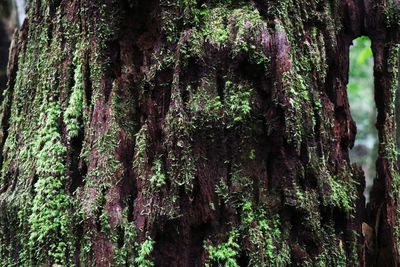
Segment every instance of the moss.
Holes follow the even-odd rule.
[[[121,220],[117,228],[122,229],[123,237],[122,235],[123,244],[119,246],[114,246],[114,258],[116,266],[131,266],[135,265],[135,255],[137,255],[138,247],[138,236],[136,227],[134,222],[128,222],[128,208],[126,207],[122,212]],[[146,259],[148,255],[142,255],[142,259]]]
[[[193,181],[196,170],[195,164],[194,163],[195,159],[192,152],[191,147],[192,140],[190,135],[191,127],[189,118],[184,109],[184,105],[179,90],[179,78],[174,74],[174,80],[172,85],[171,102],[168,112],[165,119],[164,133],[166,137],[163,145],[166,147],[167,153],[168,175],[171,182],[175,188],[183,186],[183,187],[187,193],[192,192],[193,188]]]
[[[352,169],[349,167],[342,167],[337,173],[337,175],[332,175],[333,172],[330,170],[326,161],[325,157],[320,158],[317,154],[317,151],[315,147],[310,147],[308,150],[310,161],[306,171],[317,177],[317,182],[321,200],[324,206],[332,205],[351,213],[354,210],[357,199],[357,182],[352,177]],[[348,166],[343,161],[340,166]]]
[[[357,199],[357,193],[354,180],[349,182],[336,177],[329,180],[331,188],[331,193],[329,197],[329,202],[333,204],[335,206],[343,208],[346,211],[354,210],[355,206],[355,202]]]
[[[233,230],[229,233],[229,237],[227,242],[222,243],[217,246],[207,245],[207,240],[204,247],[208,253],[208,260],[206,260],[206,266],[210,266],[211,263],[215,263],[220,266],[233,267],[239,267],[237,260],[240,254],[240,246],[237,241],[239,235],[237,230]]]
[[[285,129],[288,142],[292,144],[295,148],[298,153],[299,153],[303,137],[305,133],[304,127],[305,123],[304,124],[305,115],[304,102],[309,100],[308,98],[308,94],[304,80],[300,75],[296,74],[291,71],[283,73],[282,79],[283,89],[285,91],[287,99],[285,104],[289,105],[285,112]]]
[[[72,92],[69,100],[69,104],[67,108],[64,113],[64,121],[66,125],[66,129],[68,132],[68,138],[70,139],[74,137],[77,137],[82,126],[80,121],[82,120],[82,112],[84,104],[83,72],[84,56],[85,51],[84,50],[88,44],[83,41],[77,44],[73,61],[73,63],[76,67],[74,71],[74,84],[72,88]]]
[[[335,232],[332,221],[326,222],[323,225],[318,211],[319,208],[318,197],[315,192],[303,192],[295,183],[292,189],[286,189],[285,193],[288,205],[300,208],[300,212],[305,212],[304,221],[300,222],[308,229],[314,233],[317,233],[318,238],[322,240],[322,248],[315,260],[317,266],[346,266],[349,260],[344,249],[343,241],[339,239]],[[336,204],[342,208],[342,203]],[[357,258],[357,253],[352,256]]]
[[[139,131],[136,135],[135,149],[135,153],[133,163],[133,167],[135,170],[139,179],[145,184],[148,179],[146,171],[147,167],[149,163],[148,148],[148,144],[152,143],[151,142],[151,139],[149,135],[148,128],[148,122],[145,122],[141,129]]]
[[[77,224],[81,219],[82,213],[71,217],[71,210],[79,210],[68,191],[71,181],[70,163],[67,159],[72,149],[64,145],[67,138],[68,142],[82,131],[89,135],[85,128],[89,122],[89,108],[85,105],[92,102],[86,97],[83,85],[85,62],[89,47],[95,50],[90,59],[91,75],[91,83],[96,90],[93,95],[100,91],[100,80],[108,63],[102,58],[95,58],[95,54],[101,54],[100,50],[105,48],[105,42],[112,37],[115,20],[108,18],[106,6],[102,4],[99,10],[102,23],[97,24],[99,32],[93,31],[88,34],[97,35],[101,32],[101,42],[92,46],[88,41],[88,36],[82,36],[80,23],[74,23],[58,9],[49,22],[50,10],[48,3],[42,1],[40,7],[34,5],[29,8],[32,20],[39,18],[47,23],[41,29],[27,26],[27,42],[19,55],[17,79],[12,94],[6,93],[13,96],[11,110],[11,120],[15,122],[4,145],[10,152],[2,169],[2,181],[17,166],[16,191],[25,192],[24,201],[27,205],[14,197],[8,200],[21,205],[19,216],[21,239],[20,263],[37,265],[56,264],[71,265],[76,240],[72,237],[75,233]],[[90,172],[103,175],[111,180],[120,167],[114,156],[118,129],[110,126],[109,132],[96,140],[109,144],[104,146],[106,151],[99,151],[107,157],[100,169]],[[109,231],[108,215],[103,211],[101,218],[103,231]],[[85,233],[83,249],[87,253],[91,246],[90,237],[91,233]],[[107,180],[100,188],[104,188],[111,182]],[[82,153],[83,158],[88,149],[86,143],[86,152]],[[67,137],[63,135],[65,126]],[[83,213],[86,219],[88,214]],[[93,181],[89,179],[88,185]]]
[[[271,265],[278,266],[285,266],[291,263],[291,259],[287,237],[282,233],[280,220],[278,214],[272,215],[268,214],[263,208],[257,208],[252,206],[251,202],[247,202],[243,205],[242,212],[242,221],[241,232],[244,238],[249,240],[250,244],[246,252],[250,259],[250,265],[255,266]],[[261,250],[263,253],[259,254]]]
[[[114,81],[113,86],[113,90],[115,93],[112,97],[112,107],[115,117],[117,124],[128,134],[127,138],[130,140],[134,140],[137,133],[138,123],[129,119],[133,116],[137,115],[137,102],[134,96],[128,93],[125,93],[125,91],[118,87]],[[123,93],[120,92],[123,91]]]
[[[318,235],[318,238],[322,227],[321,223],[321,219],[318,212],[319,201],[318,196],[315,191],[312,190],[304,192],[296,183],[293,183],[293,189],[286,188],[284,192],[285,194],[285,201],[287,205],[292,206],[298,208],[300,212],[304,213],[304,221],[302,223],[305,227],[310,229]]]
[[[180,186],[184,186],[184,184],[180,184],[178,179],[183,179],[174,174],[177,170],[178,166],[165,166],[164,161],[173,160],[180,163],[181,168],[188,168],[184,163],[185,161],[181,162],[180,158],[165,159],[163,155],[156,155],[151,162],[150,156],[152,155],[151,150],[147,145],[151,143],[151,139],[148,130],[148,122],[146,122],[139,131],[136,136],[135,154],[133,164],[134,169],[137,174],[140,181],[141,190],[144,200],[147,203],[143,208],[141,212],[141,216],[146,216],[148,220],[153,222],[160,216],[166,216],[171,219],[176,218],[180,216],[179,207],[177,206],[179,197],[178,192]],[[173,187],[169,189],[170,193],[166,196],[165,191],[167,182],[172,184]],[[187,182],[191,186],[191,180]]]
[[[204,16],[205,25],[202,29],[202,34],[204,38],[204,41],[209,43],[212,45],[217,47],[217,49],[223,49],[227,44],[231,29],[227,29],[226,23],[228,11],[227,8],[222,7],[220,8],[216,8],[212,10],[205,13]]]
[[[360,251],[361,247],[362,246],[358,243],[359,237],[359,233],[358,235],[357,231],[353,230],[352,233],[350,244],[350,249],[349,262],[355,266],[359,264],[359,258],[358,251]],[[339,247],[340,245],[341,244],[343,245],[343,240],[342,243],[339,242]]]
[[[98,132],[94,138],[94,143],[91,149],[95,150],[98,154],[97,165],[95,168],[91,168],[88,173],[86,179],[86,187],[82,193],[86,195],[81,204],[82,214],[83,219],[87,221],[95,221],[100,220],[98,223],[101,225],[100,230],[104,232],[107,235],[112,235],[114,228],[111,229],[107,223],[109,215],[103,206],[106,200],[111,201],[114,196],[107,194],[108,190],[120,182],[124,174],[124,169],[120,160],[115,157],[116,150],[119,145],[119,140],[120,128],[116,121],[114,112],[112,114],[107,129],[103,132]],[[102,224],[101,219],[102,217],[104,219]]]
[[[151,252],[152,254],[154,243],[155,243],[151,238],[147,238],[143,243],[142,242],[138,251],[138,255],[135,259],[135,264],[140,267],[147,267],[154,266],[154,262],[150,259],[149,259]]]
[[[207,125],[218,128],[223,127],[227,129],[240,129],[245,125],[252,123],[252,107],[254,106],[255,98],[255,91],[252,83],[248,81],[233,82],[224,77],[223,99],[216,93],[214,81],[210,81],[209,78],[204,78],[203,86],[196,89],[196,94],[192,95],[188,107],[190,108],[189,113],[193,119],[192,120],[191,124],[199,128],[207,127]]]
[[[162,23],[161,27],[162,31],[166,38],[169,42],[176,42],[178,39],[179,30],[178,26],[182,17],[180,11],[179,6],[180,2],[176,1],[167,0],[163,0],[161,1],[160,2],[160,6],[166,7],[161,10],[161,19]]]
[[[163,169],[162,162],[160,159],[161,158],[156,158],[154,162],[154,166],[152,168],[153,173],[154,173],[150,179],[150,184],[152,188],[159,188],[166,184],[166,176]]]
[[[228,186],[224,179],[221,179],[216,187],[216,193],[219,197],[220,201],[219,206],[227,206],[234,209],[237,215],[240,220],[235,229],[235,233],[240,241],[238,241],[239,247],[244,248],[240,251],[245,254],[249,259],[250,265],[255,266],[273,265],[274,266],[284,266],[291,263],[290,252],[287,233],[283,230],[278,214],[272,212],[272,208],[269,202],[263,202],[258,205],[254,205],[254,196],[251,192],[254,185],[251,179],[242,175],[241,170],[239,166],[234,166],[230,181],[231,185]],[[221,264],[230,257],[224,255],[231,255],[231,260],[232,264],[236,254],[232,254],[232,248],[223,243],[217,247],[210,247],[209,244],[206,248],[210,254],[210,259]]]
[[[65,81],[59,77],[61,69],[61,62],[65,60],[66,54],[59,46],[61,35],[57,24],[54,29],[59,33],[50,38],[48,34],[49,30],[46,25],[40,30],[33,27],[28,28],[28,39],[24,49],[20,52],[18,60],[19,69],[13,89],[11,112],[11,121],[16,124],[8,130],[9,137],[5,142],[4,147],[8,150],[6,163],[2,167],[2,180],[11,173],[16,171],[13,166],[19,166],[15,178],[16,191],[21,193],[9,197],[6,202],[14,204],[18,212],[19,223],[17,233],[20,237],[21,247],[19,264],[29,265],[44,264],[70,264],[73,251],[73,220],[70,213],[72,206],[71,198],[66,191],[66,183],[68,176],[65,160],[67,149],[62,142],[62,136],[60,132],[60,125],[63,103],[60,97],[60,87],[65,86]],[[44,11],[44,16],[49,15]]]
[[[393,0],[386,0],[383,8],[383,12],[385,16],[385,21],[388,28],[396,26],[400,26],[400,6],[398,2]]]
[[[216,52],[228,51],[229,57],[234,60],[244,57],[249,58],[252,65],[261,65],[267,73],[269,61],[263,46],[268,44],[269,33],[278,30],[288,41],[288,61],[290,66],[283,78],[283,98],[278,88],[274,88],[275,104],[285,111],[286,140],[299,156],[301,145],[312,143],[316,130],[320,131],[324,144],[334,141],[331,136],[333,124],[326,118],[327,107],[323,107],[320,100],[322,96],[314,84],[315,79],[324,82],[327,75],[327,54],[326,47],[336,47],[335,31],[341,27],[339,22],[334,19],[337,7],[327,2],[315,3],[301,3],[293,1],[282,1],[275,3],[262,18],[254,6],[241,3],[231,5],[220,3],[207,3],[207,8],[199,8],[188,16],[198,16],[194,24],[186,24],[185,33],[181,36],[176,34],[179,23],[168,18],[164,17],[170,23],[170,40],[178,43],[178,53],[181,57],[179,64],[184,65],[187,59],[191,58],[200,63],[208,61],[204,47]],[[249,81],[236,80],[226,76],[222,77],[223,87],[217,90],[217,74],[212,68],[207,74],[199,78],[201,84],[195,88],[191,85],[184,89],[188,95],[188,105],[175,106],[176,112],[174,117],[191,118],[191,124],[197,128],[182,123],[180,128],[196,132],[206,129],[222,129],[239,134],[244,140],[247,133],[243,129],[253,127],[252,123],[259,111],[255,106],[256,93],[254,84]],[[327,169],[329,157],[328,146],[320,151],[315,150],[310,156],[310,160],[322,160],[324,164],[308,166],[318,182],[318,190],[309,192],[299,188],[290,193],[296,196],[292,199],[307,215],[307,226],[319,231],[324,228],[318,215],[320,205],[335,207],[351,213],[356,202],[355,182],[351,179],[351,170],[341,170],[339,175],[333,176],[334,170]],[[258,216],[265,213],[267,208],[263,211],[252,208],[253,198],[241,193],[252,188],[251,180],[232,171],[230,180],[221,177],[215,191],[219,199],[219,206],[229,205],[241,216],[246,213],[257,221]],[[273,253],[280,253],[282,262],[286,263],[290,262],[289,251],[285,237],[275,237]],[[251,238],[244,232],[249,231],[259,234],[258,238],[267,238],[265,233],[259,229],[254,230],[243,220],[237,230],[242,238]],[[301,178],[306,180],[312,178],[304,176],[304,170],[294,169],[295,174],[287,179]],[[275,18],[275,29],[265,23],[265,17]],[[277,228],[284,233],[283,227],[268,220],[267,225],[271,228]],[[245,253],[252,254],[251,260],[256,263],[256,248]],[[331,30],[333,36],[324,36],[321,27]],[[243,151],[249,151],[250,158],[254,158],[255,154],[241,143]],[[311,207],[307,207],[308,202],[316,203]],[[322,122],[317,124],[317,114]],[[272,9],[277,12],[271,15]],[[315,192],[322,191],[321,195]]]
[[[217,183],[215,198],[205,200],[217,215],[228,209],[234,211],[230,232],[220,238],[211,236],[211,244],[205,244],[211,263],[237,265],[239,257],[247,258],[253,266],[283,266],[291,264],[292,227],[277,203],[295,208],[305,218],[298,227],[316,232],[312,243],[320,244],[316,261],[322,266],[341,266],[349,261],[343,248],[343,234],[334,231],[332,219],[320,218],[320,209],[336,210],[353,216],[356,194],[351,168],[338,169],[347,162],[329,163],[337,160],[329,152],[335,140],[330,106],[321,105],[326,93],[315,83],[325,84],[329,59],[326,49],[337,48],[336,35],[341,20],[335,20],[337,6],[329,1],[273,1],[261,15],[254,4],[238,1],[209,1],[205,3],[194,0],[169,1],[163,0],[157,8],[161,8],[162,47],[155,49],[149,64],[150,68],[142,80],[130,88],[124,88],[120,81],[136,72],[134,64],[123,67],[121,77],[114,81],[111,90],[111,108],[107,108],[105,121],[93,117],[91,112],[109,102],[105,94],[111,88],[103,82],[110,77],[111,56],[104,53],[118,36],[118,15],[110,11],[117,1],[97,1],[90,9],[81,2],[79,19],[85,19],[87,9],[94,10],[94,14],[83,24],[70,22],[70,18],[60,17],[61,11],[46,19],[54,19],[53,28],[30,28],[26,50],[20,56],[14,93],[6,91],[5,98],[13,102],[9,133],[5,146],[7,153],[2,170],[1,183],[15,176],[18,199],[10,199],[17,207],[19,218],[15,232],[21,232],[21,244],[26,244],[21,254],[22,260],[33,265],[60,264],[69,265],[71,233],[74,222],[84,222],[83,226],[97,224],[98,228],[84,233],[81,243],[81,263],[90,266],[98,238],[108,239],[114,253],[115,265],[151,266],[154,242],[147,233],[144,240],[140,240],[136,222],[129,221],[126,207],[115,223],[104,205],[115,200],[111,188],[119,186],[127,167],[115,158],[122,138],[127,138],[126,143],[135,143],[133,167],[139,192],[136,201],[144,205],[136,211],[151,228],[154,222],[176,219],[181,215],[180,200],[191,199],[196,193],[193,185],[199,169],[196,139],[211,135],[210,150],[219,149],[217,133],[221,133],[238,148],[226,160],[226,176],[218,174],[209,184]],[[291,173],[282,178],[282,184],[289,185],[286,190],[274,192],[269,188],[275,178],[268,170],[262,186],[256,182],[262,176],[254,166],[260,161],[267,170],[275,160],[256,146],[280,139],[285,143],[282,150],[292,163],[306,167],[287,167]],[[66,181],[70,181],[68,142],[83,132],[85,139],[79,160],[86,161],[90,171],[84,179],[85,187],[70,195]],[[157,118],[157,124],[140,103],[161,87],[171,89],[171,103],[165,118]],[[288,68],[282,73],[273,73],[276,43],[271,42],[279,35],[283,38],[278,40],[287,43]],[[40,5],[30,8],[31,17],[47,16],[50,11],[46,2],[41,0]],[[80,215],[67,219],[68,210],[76,210],[77,204],[70,199],[84,197]],[[46,226],[42,220],[55,214],[60,215],[55,227],[62,229],[55,235],[53,225]],[[88,72],[94,95],[86,100],[83,80]],[[385,137],[384,153],[390,161],[394,156],[391,138]],[[250,80],[239,72],[249,67],[264,75]],[[160,75],[174,71],[173,82],[158,83]],[[285,129],[280,133],[281,122],[269,121],[270,116],[282,117]],[[11,252],[10,244],[0,248],[0,256]],[[66,71],[61,66],[73,58],[72,63]],[[50,36],[47,32],[64,32],[63,36]],[[199,65],[200,71],[192,72],[190,66]],[[215,56],[218,64],[209,64],[210,58]],[[83,26],[91,31],[82,37]],[[38,14],[31,12],[39,6],[43,7]],[[284,86],[270,88],[269,82]],[[136,93],[122,95],[122,91],[132,91]],[[303,186],[315,183],[315,189]],[[237,161],[245,162],[242,166],[234,165]],[[34,156],[39,153],[42,158],[38,161]],[[262,110],[259,106],[268,106],[269,110]],[[47,196],[52,201],[43,204]],[[56,51],[47,56],[47,50]],[[282,81],[273,79],[282,75]],[[185,77],[187,68],[191,73]],[[66,47],[57,47],[62,42]],[[52,256],[46,258],[48,250]]]
[[[36,146],[37,152],[36,173],[38,180],[35,184],[35,194],[32,204],[32,213],[29,217],[28,221],[30,225],[28,246],[31,255],[36,255],[36,260],[40,262],[45,261],[50,257],[55,262],[61,264],[67,264],[71,256],[67,253],[73,251],[72,236],[71,230],[72,226],[69,210],[71,201],[64,188],[66,180],[65,173],[65,167],[62,162],[66,149],[61,143],[61,137],[57,131],[57,123],[60,117],[60,110],[56,103],[49,103],[50,106],[46,114],[42,114],[40,121],[46,121],[40,124],[45,126],[41,132],[42,136],[38,140]]]
[[[282,75],[282,79],[279,84],[283,84],[284,97],[279,99],[281,105],[285,106],[285,118],[286,134],[288,142],[292,144],[299,154],[301,144],[307,141],[308,137],[313,135],[316,122],[315,121],[314,106],[317,105],[315,94],[319,93],[309,89],[313,88],[312,81],[316,79],[324,81],[327,74],[326,53],[325,48],[326,44],[325,37],[314,28],[307,32],[304,26],[304,22],[300,19],[295,23],[292,19],[292,13],[297,14],[301,8],[306,9],[306,7],[298,7],[293,1],[287,1],[279,4],[281,7],[277,7],[279,19],[275,19],[275,29],[282,34],[282,43],[287,38],[291,46],[286,46],[288,59],[291,66],[286,69]],[[297,17],[304,19],[303,13]],[[304,40],[298,43],[298,39]],[[317,8],[313,6],[310,8]],[[282,22],[289,22],[288,24]]]
[[[398,166],[398,150],[396,146],[396,136],[392,134],[395,128],[399,126],[394,124],[398,121],[394,117],[398,114],[395,114],[396,109],[395,105],[396,97],[396,92],[399,87],[399,71],[400,49],[400,44],[392,44],[389,48],[388,69],[391,80],[391,84],[389,90],[390,100],[390,104],[387,109],[385,116],[385,122],[383,132],[384,134],[380,137],[379,152],[379,156],[386,159],[389,165],[388,174],[392,179],[392,197],[396,206],[400,202],[400,182]],[[388,9],[393,9],[398,8],[398,5],[393,4],[393,1],[389,1],[385,11],[389,23],[394,21],[390,21],[391,15]],[[400,232],[396,226],[394,233],[398,248],[400,243]],[[400,209],[396,208],[396,224],[400,226]],[[400,249],[398,249],[399,253],[400,255]]]
[[[325,267],[326,266],[338,266],[343,267],[348,266],[347,263],[348,260],[344,248],[342,240],[337,238],[334,227],[331,225],[327,225],[323,231],[323,238],[324,242],[322,248],[322,252],[317,256],[315,260],[316,262],[315,266]]]

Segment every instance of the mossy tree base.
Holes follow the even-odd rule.
[[[397,1],[385,1],[381,4],[365,1],[212,1],[180,0],[119,1],[111,0],[52,1],[34,0],[29,2],[27,19],[16,36],[10,55],[8,87],[2,104],[0,141],[3,153],[0,183],[0,265],[9,266],[17,265],[138,266],[288,266],[398,266],[400,180],[396,163],[394,97],[398,84],[399,30],[400,8]],[[362,34],[371,37],[375,61],[375,97],[378,110],[379,152],[377,174],[369,206],[365,209],[363,173],[359,167],[350,164],[348,152],[353,145],[356,127],[350,115],[347,93],[349,50],[351,41]]]

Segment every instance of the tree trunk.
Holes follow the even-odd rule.
[[[379,4],[368,0],[254,1],[138,0],[30,0],[27,9],[27,19],[15,36],[9,59],[8,84],[1,107],[0,266],[32,266],[57,264],[83,266],[215,266],[397,266],[399,262],[400,180],[397,164],[394,105],[398,76],[400,3],[396,0],[387,0]],[[350,115],[347,93],[349,49],[352,40],[362,35],[370,36],[374,55],[375,98],[378,111],[379,153],[376,178],[368,207],[363,196],[365,181],[361,169],[350,163],[348,153],[354,142],[356,126]]]
[[[0,87],[3,91],[6,87],[7,81],[7,75],[6,71],[8,58],[8,50],[12,37],[13,32],[17,24],[17,22],[14,8],[11,0],[4,0],[0,2]]]

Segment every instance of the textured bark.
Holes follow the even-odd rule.
[[[15,11],[12,4],[12,1],[6,0],[0,2],[0,87],[2,91],[6,88],[7,78],[6,70],[7,66],[8,56],[8,50],[12,37],[13,32],[16,26],[17,21],[16,20]]]
[[[399,211],[400,177],[397,169],[394,105],[398,76],[400,6],[398,1],[272,1],[212,1],[58,0],[33,0],[28,3],[28,17],[15,37],[9,58],[8,85],[1,108],[0,255],[1,266],[28,265],[122,266],[126,265],[185,266],[221,265],[234,266],[397,266],[399,261]],[[348,150],[353,146],[356,128],[350,114],[346,90],[350,43],[362,34],[371,37],[375,63],[375,97],[378,110],[379,151],[377,173],[369,204],[366,208],[363,193],[365,183],[361,169],[349,162]]]

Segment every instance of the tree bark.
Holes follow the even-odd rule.
[[[81,266],[215,266],[399,266],[400,180],[397,164],[394,104],[398,79],[400,3],[396,0],[379,2],[363,0],[271,1],[121,0],[33,0],[27,3],[27,19],[16,34],[10,51],[7,88],[2,95],[0,141],[2,153],[0,187],[0,262],[2,266],[72,265]],[[350,162],[348,152],[355,142],[356,126],[350,115],[347,93],[349,49],[352,40],[362,35],[370,36],[374,56],[375,98],[378,111],[379,152],[376,177],[368,207],[363,196],[365,183],[362,170]]]
[[[14,7],[11,0],[5,0],[0,3],[0,63],[0,87],[2,91],[6,88],[7,80],[7,75],[6,71],[7,67],[8,57],[9,56],[8,51],[14,30],[17,24]]]

